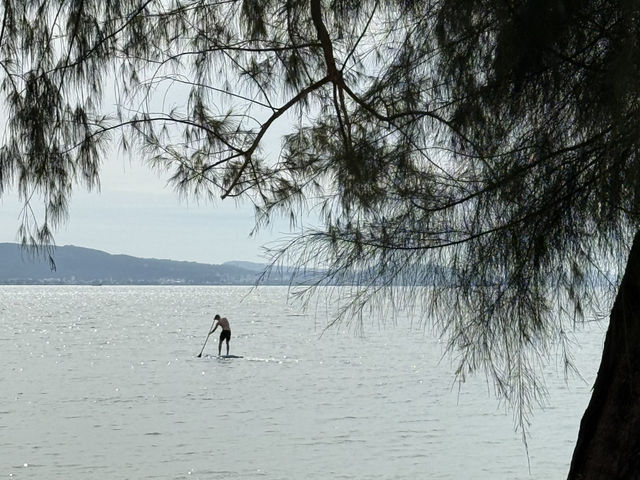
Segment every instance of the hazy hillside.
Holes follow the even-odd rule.
[[[311,270],[300,272],[288,267],[277,267],[270,270],[267,276],[261,277],[267,265],[242,261],[232,261],[217,265],[158,259],[141,258],[125,255],[114,255],[98,250],[72,246],[55,247],[56,270],[52,271],[47,260],[29,255],[14,243],[0,243],[0,284],[44,284],[135,285],[254,285],[259,278],[262,285],[312,284],[323,278],[323,273]],[[422,278],[418,283],[431,284],[430,277],[452,278],[452,274],[441,267],[407,266],[395,280],[394,284],[413,284],[416,278]],[[384,276],[380,276],[375,268],[369,273],[362,271],[350,278],[341,280],[347,283],[353,282],[368,285],[381,285],[386,283]],[[295,281],[291,280],[295,272]]]
[[[32,257],[23,251],[18,244],[0,243],[0,284],[159,284],[246,285],[255,283],[260,271],[257,264],[252,264],[253,268],[247,269],[233,264],[213,265],[190,262],[141,258],[125,255],[113,255],[102,251],[72,246],[56,247],[55,254],[56,271],[52,271],[45,259]],[[289,278],[274,272],[262,283],[271,284],[288,284]]]

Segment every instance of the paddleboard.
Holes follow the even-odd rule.
[[[216,358],[232,359],[236,358],[244,358],[243,356],[229,355],[221,355]]]

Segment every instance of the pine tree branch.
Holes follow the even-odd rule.
[[[251,145],[248,149],[243,152],[244,162],[221,197],[223,199],[229,196],[233,189],[238,183],[247,166],[251,161],[251,157],[259,145],[263,137],[274,122],[287,111],[311,93],[331,81],[328,75],[322,79],[308,86],[297,94],[284,105],[276,110],[262,126]]]

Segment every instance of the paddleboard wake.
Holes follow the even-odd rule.
[[[214,355],[208,354],[206,354],[202,356],[202,358],[211,359],[240,359],[244,358],[243,356],[231,355],[218,355],[212,354]]]

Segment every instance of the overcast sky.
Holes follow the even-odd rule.
[[[142,257],[193,261],[217,264],[232,260],[264,261],[263,246],[283,237],[289,230],[288,221],[278,220],[274,226],[253,237],[249,238],[254,222],[252,207],[248,204],[239,207],[232,201],[199,204],[182,199],[166,184],[166,180],[140,163],[121,158],[105,161],[101,177],[101,192],[87,192],[79,187],[73,196],[70,217],[67,223],[59,228],[55,236],[57,245],[74,245],[102,250],[110,253],[125,254]],[[16,242],[21,205],[14,194],[9,193],[0,198],[0,242]]]
[[[87,192],[81,188],[76,189],[72,199],[69,220],[55,232],[56,245],[72,245],[97,249],[116,254],[126,254],[142,257],[193,261],[217,264],[232,260],[265,262],[263,247],[275,243],[290,233],[288,220],[274,219],[270,228],[250,237],[254,224],[253,208],[249,203],[237,207],[233,199],[211,203],[199,203],[182,199],[165,183],[168,176],[163,178],[139,161],[131,160],[128,154],[116,153],[119,135],[114,135],[111,152],[102,164],[100,192]],[[21,206],[16,194],[10,192],[0,197],[0,242],[16,242]],[[183,108],[189,93],[189,87],[169,81],[167,86],[158,87],[154,97],[145,97],[152,107],[162,111]],[[286,114],[273,124],[261,142],[268,155],[277,156],[281,146],[281,136],[289,132],[291,119]],[[112,89],[106,88],[105,111],[115,113],[117,99],[117,81]],[[221,110],[231,105],[224,96],[217,101]],[[0,129],[4,127],[0,117]]]

